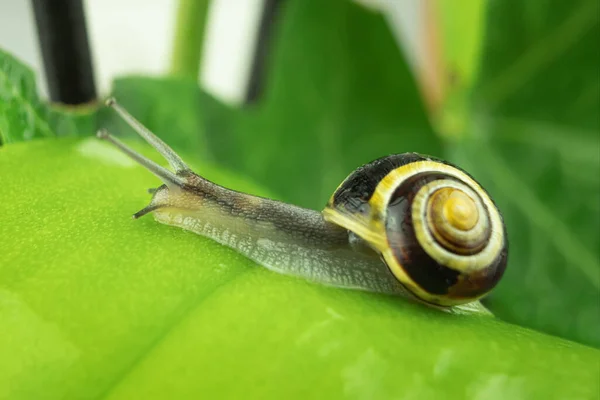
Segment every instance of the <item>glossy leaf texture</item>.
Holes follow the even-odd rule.
[[[600,347],[600,183],[600,53],[597,46],[600,35],[600,4],[595,0],[570,3],[546,0],[535,2],[489,2],[479,84],[474,88],[471,130],[451,150],[449,157],[473,171],[493,194],[504,214],[511,244],[509,264],[505,277],[487,304],[503,319]]]
[[[91,105],[72,108],[57,106],[50,106],[40,100],[37,91],[35,79],[32,71],[12,56],[0,49],[0,145],[21,141],[58,136],[87,135],[92,134],[96,128],[95,107]]]
[[[124,399],[224,397],[266,398],[303,397],[340,398],[592,398],[599,392],[600,351],[513,325],[492,317],[447,315],[394,297],[324,287],[267,271],[229,249],[197,235],[157,223],[148,217],[133,221],[130,216],[150,200],[144,189],[158,185],[157,179],[104,142],[89,138],[40,140],[0,148],[0,171],[9,171],[2,179],[0,226],[0,322],[0,398],[91,398]],[[209,165],[192,165],[215,181],[237,189],[262,194],[266,192],[244,180],[219,172]],[[146,147],[135,146],[154,157]]]

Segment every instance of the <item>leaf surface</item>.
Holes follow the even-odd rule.
[[[508,398],[521,397],[591,398],[599,391],[600,351],[508,324],[492,317],[448,315],[393,297],[325,287],[269,272],[234,252],[198,235],[156,223],[149,217],[133,221],[129,215],[148,203],[146,188],[158,185],[156,179],[105,143],[91,139],[42,140],[0,148],[0,171],[12,171],[8,178],[3,174],[3,190],[0,195],[4,210],[0,217],[0,322],[0,398],[120,398],[273,397],[295,396],[326,397]],[[244,180],[216,171],[208,165],[193,165],[211,179],[236,189],[265,194],[261,189]]]

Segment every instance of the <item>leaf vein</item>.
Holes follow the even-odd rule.
[[[522,86],[545,65],[552,62],[568,49],[597,22],[597,1],[593,0],[584,3],[550,34],[543,40],[539,41],[537,45],[531,46],[529,50],[482,89],[482,97],[488,102],[488,106],[492,109],[497,106]]]
[[[140,351],[138,355],[116,376],[103,392],[98,395],[97,399],[107,399],[116,388],[130,376],[143,361],[148,358],[152,351],[167,339],[177,326],[181,326],[198,306],[226,286],[246,275],[255,269],[249,268],[224,279],[209,290],[203,293],[189,302],[188,304],[184,305],[182,310],[177,313],[172,319],[166,323],[164,328],[148,345],[144,350]]]

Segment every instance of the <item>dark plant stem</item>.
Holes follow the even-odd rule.
[[[180,0],[179,3],[175,29],[175,34],[171,64],[171,75],[191,78],[197,80],[199,76],[202,56],[202,51],[206,22],[206,17],[210,2],[209,0]]]
[[[284,0],[265,0],[264,3],[255,49],[252,61],[251,71],[246,94],[245,103],[251,104],[257,101],[261,94],[263,89],[266,73],[266,69],[274,28],[280,7]]]
[[[87,103],[96,98],[96,91],[85,18],[82,0],[64,0],[60,1],[42,0],[32,0],[43,61],[48,84],[51,101],[72,105]]]

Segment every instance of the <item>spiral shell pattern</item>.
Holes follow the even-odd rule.
[[[446,305],[459,304],[479,298],[491,290],[501,277],[506,265],[506,245],[504,225],[501,216],[492,200],[482,187],[465,172],[448,164],[435,161],[424,160],[412,163],[394,170],[382,180],[380,193],[381,201],[387,204],[384,216],[388,246],[383,253],[386,262],[398,279],[421,299],[437,304]]]
[[[498,209],[486,191],[465,171],[444,161],[415,153],[405,153],[379,159],[358,169],[339,186],[329,203],[325,213],[327,219],[346,228],[362,238],[381,254],[388,267],[401,284],[419,299],[429,303],[445,306],[467,303],[484,296],[498,283],[506,268],[508,248],[504,223]]]

